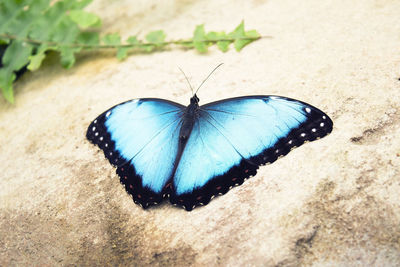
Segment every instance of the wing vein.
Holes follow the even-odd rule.
[[[161,129],[154,135],[150,138],[148,142],[130,159],[128,160],[126,160],[126,162],[119,166],[117,167],[121,167],[129,163],[139,154],[145,149],[145,147],[149,145],[154,139],[155,138],[160,134],[167,128],[173,124],[178,120],[182,118],[180,117],[178,117],[172,122],[167,125]],[[178,126],[174,129],[176,130]]]
[[[232,115],[238,115],[250,117],[257,117],[249,114],[239,113],[226,111],[222,110],[208,108],[204,109],[203,110],[200,106],[200,110],[205,111],[203,112],[212,111],[217,112],[224,113]]]
[[[238,154],[239,155],[244,159],[246,160],[244,156],[239,152],[229,139],[229,138],[222,133],[211,121],[206,118],[204,119],[221,134],[228,142]],[[222,129],[223,127],[212,115],[207,112],[204,113],[207,115],[217,123],[219,124]]]

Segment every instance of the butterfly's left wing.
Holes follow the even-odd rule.
[[[285,155],[293,148],[301,145],[306,141],[312,141],[326,135],[331,132],[333,123],[327,115],[315,107],[299,101],[287,98],[275,96],[249,96],[224,100],[200,106],[199,114],[181,157],[173,179],[174,185],[174,192],[170,197],[171,203],[184,206],[188,211],[200,204],[207,204],[213,196],[226,193],[232,186],[241,184],[247,178],[255,174],[260,165],[273,162],[281,156]]]
[[[108,110],[96,118],[90,125],[87,132],[87,138],[102,149],[106,157],[112,165],[117,166],[117,173],[120,177],[121,183],[125,185],[126,191],[132,195],[134,201],[146,208],[151,205],[161,202],[166,190],[165,186],[172,175],[178,151],[179,132],[184,106],[167,100],[146,98],[148,99],[137,99],[122,103]]]

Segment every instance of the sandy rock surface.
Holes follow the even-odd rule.
[[[163,29],[170,38],[190,37],[196,25],[204,23],[207,30],[232,30],[243,18],[248,29],[256,29],[263,35],[272,36],[253,43],[239,53],[233,50],[223,53],[212,47],[206,56],[191,50],[173,49],[158,53],[134,55],[120,63],[109,52],[83,55],[71,70],[62,69],[55,58],[48,59],[39,71],[26,74],[16,83],[16,105],[10,105],[0,99],[0,265],[123,265],[158,266],[171,265],[337,266],[400,266],[400,37],[400,2],[394,0],[338,1],[262,1],[258,0],[244,1],[163,1],[97,0],[88,8],[103,18],[105,32],[118,32],[123,36]],[[335,123],[332,134],[318,141],[301,146],[271,165],[261,167],[256,176],[205,206],[189,212],[166,203],[146,211],[135,205],[120,183],[114,169],[99,150],[85,139],[85,131],[91,120],[111,106],[131,98],[160,97],[187,104],[191,93],[178,67],[184,69],[195,87],[220,61],[226,64],[209,79],[198,95],[203,103],[239,95],[272,94],[296,98],[316,106],[328,113]]]

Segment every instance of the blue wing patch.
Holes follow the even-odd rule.
[[[184,205],[187,210],[199,205],[208,203],[213,196],[226,193],[230,187],[241,184],[247,178],[256,174],[258,167],[267,163],[272,163],[279,157],[285,155],[294,147],[299,146],[306,141],[311,141],[323,136],[332,131],[332,122],[327,115],[316,108],[305,103],[287,98],[275,96],[252,96],[224,100],[200,106],[199,114],[178,165],[173,181],[174,193],[170,198],[172,203]]]
[[[159,99],[142,99],[132,100],[113,107],[96,118],[90,125],[87,132],[87,138],[102,149],[107,159],[116,167],[121,182],[136,203],[145,208],[158,203],[168,196],[172,204],[183,206],[188,211],[199,205],[206,205],[214,196],[224,194],[233,186],[242,184],[244,180],[256,174],[258,167],[267,163],[271,163],[306,141],[312,141],[329,134],[332,130],[333,123],[327,115],[318,109],[303,102],[288,98],[276,96],[249,96],[227,99],[200,106],[196,94],[191,99],[191,104],[187,107],[170,101]]]
[[[87,138],[102,149],[110,163],[116,166],[120,180],[136,202],[144,207],[161,202],[164,194],[163,190],[172,175],[177,154],[180,126],[183,106],[169,101],[158,99],[135,99],[116,106],[105,112],[92,122],[87,131]]]

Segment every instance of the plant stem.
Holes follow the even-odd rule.
[[[0,39],[6,39],[17,40],[28,43],[32,44],[37,45],[45,44],[49,46],[64,46],[74,48],[92,49],[94,48],[98,49],[123,48],[135,48],[135,47],[139,48],[151,46],[166,46],[171,44],[180,45],[187,45],[195,42],[191,39],[185,40],[173,40],[165,42],[154,43],[150,42],[144,42],[140,41],[134,44],[125,44],[107,45],[101,44],[93,45],[74,43],[59,43],[51,41],[44,41],[27,38],[19,38],[18,36],[6,34],[0,34]],[[254,41],[263,38],[271,38],[271,36],[256,36],[258,37],[238,38],[211,39],[203,40],[196,40],[196,42],[215,43],[220,41],[233,42],[236,40],[249,40]]]

